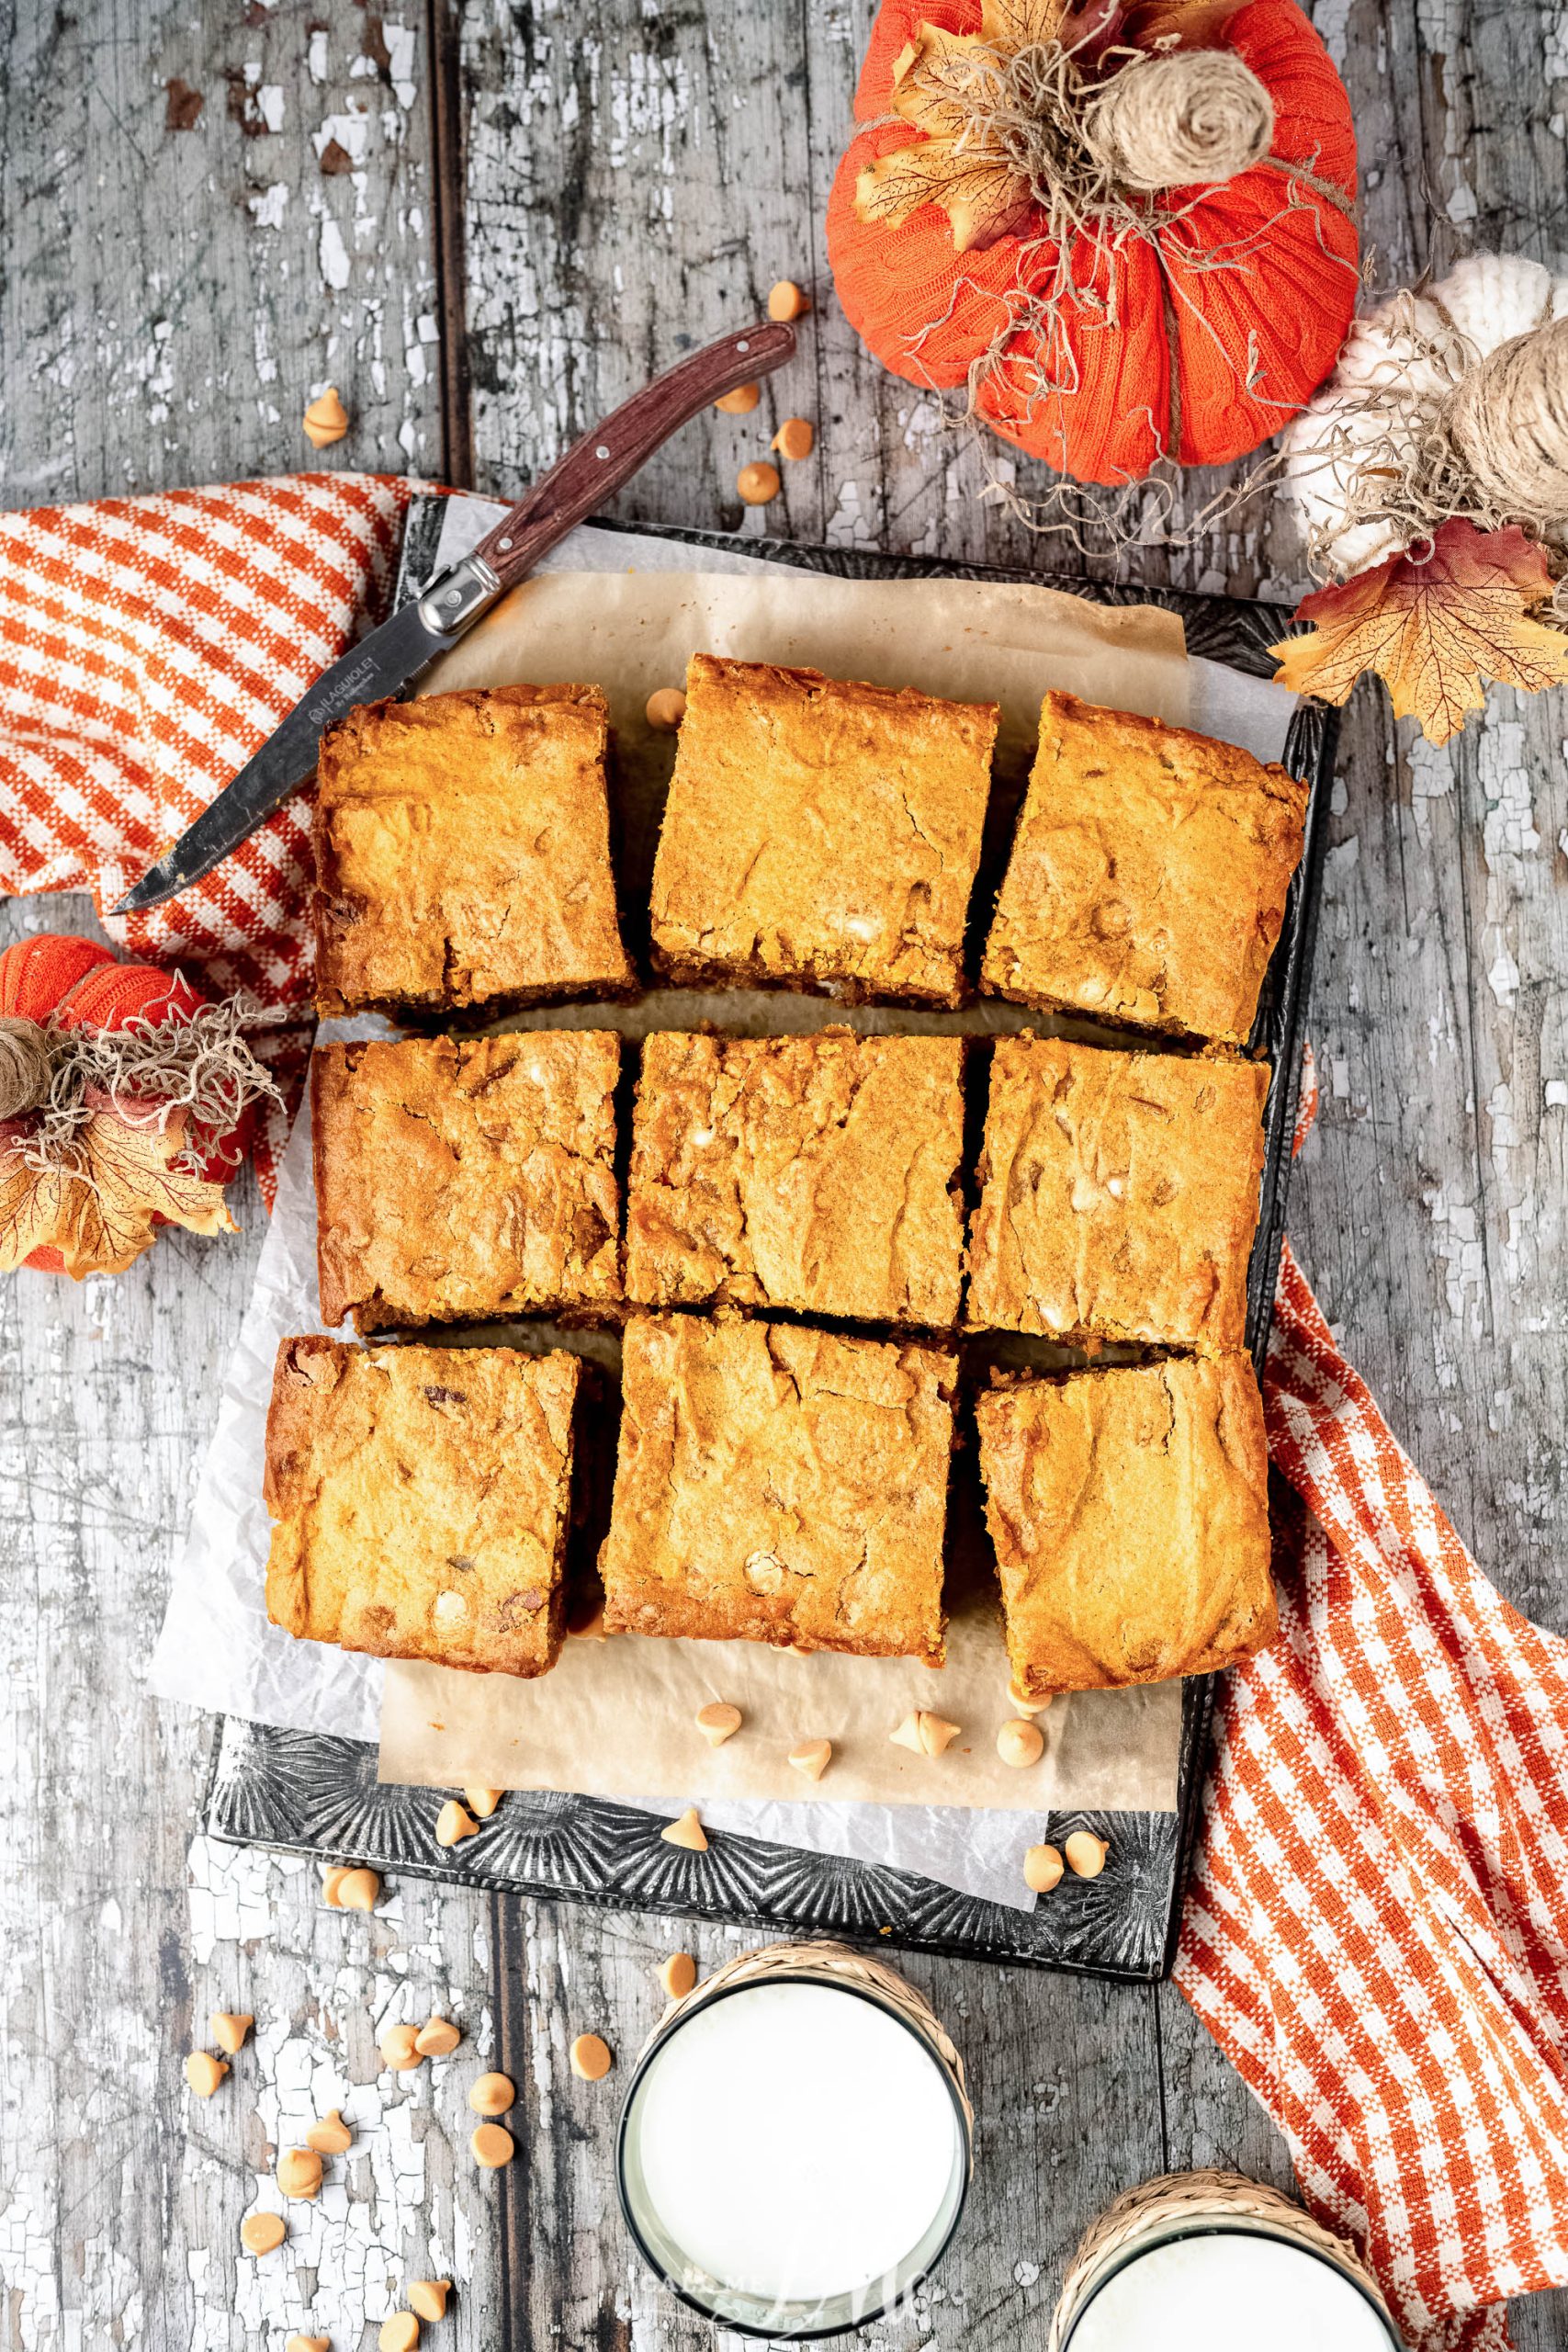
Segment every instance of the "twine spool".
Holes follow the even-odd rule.
[[[1335,2234],[1280,2192],[1242,2176],[1214,2169],[1156,2177],[1127,2192],[1089,2226],[1073,2257],[1053,2318],[1045,2352],[1061,2352],[1082,2310],[1112,2268],[1143,2245],[1162,2242],[1183,2228],[1229,2220],[1256,2224],[1267,2235],[1288,2242],[1331,2265],[1370,2298],[1389,2328],[1391,2345],[1403,2341],[1373,2276],[1353,2245]]]
[[[1094,97],[1084,120],[1085,144],[1115,186],[1134,193],[1149,193],[1202,184],[1223,184],[1269,154],[1276,127],[1272,97],[1258,78],[1235,52],[1225,50],[1181,50],[1135,59],[1116,74]]]
[[[43,1030],[35,1022],[23,1018],[0,1015],[0,1123],[21,1118],[40,1107],[49,1095],[53,1073],[53,1059]]]
[[[1547,530],[1568,520],[1568,316],[1506,341],[1462,375],[1447,402],[1446,423],[1450,439],[1471,477],[1488,501],[1511,518]]]

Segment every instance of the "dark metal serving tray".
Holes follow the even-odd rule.
[[[205,1815],[213,1836],[518,1893],[737,1923],[766,1933],[818,1931],[992,1961],[1146,1982],[1163,1976],[1174,1957],[1182,1885],[1195,1832],[1212,1702],[1211,1679],[1185,1683],[1177,1811],[1173,1813],[1051,1813],[1041,1834],[1057,1843],[1081,1826],[1109,1838],[1111,1858],[1100,1880],[1067,1879],[1031,1913],[993,1905],[909,1873],[715,1832],[702,1856],[663,1843],[660,1817],[613,1801],[514,1792],[475,1837],[448,1850],[434,1842],[440,1792],[378,1783],[374,1745],[224,1718],[215,1742]],[[1311,785],[1303,859],[1290,892],[1281,939],[1268,974],[1254,1042],[1272,1061],[1259,1227],[1248,1273],[1248,1342],[1261,1368],[1280,1257],[1337,722],[1335,712],[1303,703],[1292,722],[1284,763]],[[1182,616],[1190,651],[1258,677],[1273,673],[1268,648],[1289,628],[1287,610],[1258,601],[1055,579],[1048,583],[1102,604],[1156,604]],[[662,537],[845,578],[948,577],[1038,582],[1036,573],[637,526]],[[400,602],[421,589],[433,570],[444,502],[427,497],[412,507],[398,589]]]

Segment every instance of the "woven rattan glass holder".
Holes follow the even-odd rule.
[[[1282,2242],[1330,2267],[1361,2294],[1386,2331],[1390,2352],[1404,2352],[1404,2341],[1372,2276],[1353,2246],[1314,2221],[1303,2210],[1272,2188],[1235,2174],[1203,2170],[1157,2177],[1127,2192],[1089,2227],[1073,2257],[1054,2314],[1046,2352],[1069,2352],[1079,2320],[1096,2295],[1133,2262],[1157,2246],[1197,2235],[1242,2234]]]
[[[616,2142],[616,2182],[623,2215],[644,2259],[668,2287],[687,2305],[738,2333],[770,2339],[806,2340],[859,2328],[900,2303],[942,2256],[959,2223],[973,2170],[973,2119],[959,2053],[933,2010],[908,1981],[883,1962],[834,1941],[779,1943],[737,1957],[672,2006],[642,2050],[626,2091]],[[953,2103],[958,2154],[946,2193],[930,2224],[896,2270],[857,2292],[788,2302],[767,2300],[730,2288],[694,2268],[665,2232],[642,2174],[639,2152],[639,2093],[661,2051],[694,2015],[715,2001],[729,1999],[761,1984],[785,1982],[827,1986],[878,2007],[915,2038],[935,2066]]]

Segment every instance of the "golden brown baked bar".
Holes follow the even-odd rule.
[[[1244,1345],[1248,1259],[1258,1220],[1268,1067],[1238,1059],[1108,1050],[1026,1035],[996,1045],[979,1175],[982,1195],[971,1223],[966,1320],[971,1327],[1018,1330],[1060,1338],[1100,1337],[1188,1345],[1214,1353]]]
[[[267,1430],[265,1495],[275,1522],[266,1577],[268,1618],[291,1634],[355,1650],[532,1678],[553,1665],[562,1639],[562,1578],[580,1363],[566,1352],[533,1357],[502,1349],[439,1349],[413,1344],[363,1349],[313,1336],[284,1339],[276,1359]]]
[[[857,1035],[839,1027],[812,1035],[749,1041],[658,1032],[646,1039],[635,1114],[627,1204],[627,1296],[652,1306],[731,1302],[910,1326],[948,1327],[957,1319],[961,1278],[962,1041],[954,1038]]]
[[[941,1351],[738,1317],[633,1317],[624,1336],[622,1418],[611,1527],[601,1555],[607,1629],[658,1635],[760,1642],[942,1662],[943,1547],[956,1359]]]
[[[1142,1683],[1216,1670],[1267,1645],[1277,1629],[1267,1496],[1268,1461],[1261,1405],[1249,1357],[1235,1355],[1086,1372],[999,1387],[980,1397],[976,1408],[987,1519],[1000,1573],[1010,1665],[1027,1695]]]
[[[1104,710],[1055,692],[1043,699],[1039,750],[984,956],[982,989],[1035,1007],[1073,1009],[1110,1021],[1241,1045],[1250,1034],[1264,976],[1281,928],[1287,888],[1302,854],[1307,786],[1240,749],[1142,717]]]
[[[678,982],[722,985],[805,984],[825,988],[849,1001],[881,996],[953,1004],[960,999],[964,916],[979,855],[998,710],[826,678],[818,673],[696,656],[688,666],[686,707],[652,881],[654,960]]]
[[[609,849],[606,788],[607,706],[597,686],[512,686],[373,704],[352,711],[321,737],[315,818],[317,1001],[322,1013],[366,1008],[433,1012],[626,991],[633,978],[619,935]]]
[[[614,1098],[620,1041],[613,1033],[561,1030],[461,1040],[446,1037],[328,1045],[312,1061],[312,1137],[318,1204],[318,1260],[322,1320],[333,1326],[351,1314],[357,1330],[513,1315],[601,1312],[619,1299]]]

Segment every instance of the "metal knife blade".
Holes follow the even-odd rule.
[[[321,731],[353,707],[398,694],[457,641],[470,622],[502,590],[491,569],[470,558],[440,576],[418,600],[405,606],[353,647],[315,683],[250,761],[161,860],[153,865],[111,911],[117,914],[141,911],[163,903],[212,871],[310,776],[316,763]]]

